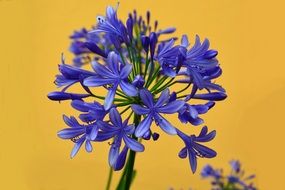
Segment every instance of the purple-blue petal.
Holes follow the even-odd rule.
[[[86,140],[85,145],[85,150],[88,152],[92,152],[93,148],[90,141],[88,140]]]
[[[124,143],[125,141],[126,146],[132,150],[137,152],[141,152],[144,151],[144,146],[135,140],[125,135],[123,137]]]
[[[132,65],[130,64],[126,64],[122,69],[120,72],[120,76],[123,80],[124,79],[128,78],[129,75],[132,70]]]
[[[117,159],[116,163],[113,167],[115,171],[119,171],[120,170],[124,167],[126,159],[127,154],[129,149],[128,148],[127,146],[124,146],[123,150],[122,150]]]
[[[181,149],[178,155],[179,157],[183,159],[187,157],[187,148],[185,147]]]
[[[131,84],[127,82],[122,80],[120,83],[120,86],[123,92],[127,94],[125,95],[132,96],[136,96],[138,93],[136,88]]]
[[[147,117],[142,120],[142,122],[140,122],[136,129],[135,134],[136,137],[142,137],[150,128],[152,122],[152,118],[149,114]]]
[[[111,146],[111,147],[109,151],[109,155],[108,159],[109,163],[110,166],[114,166],[116,162],[119,155],[119,147],[115,145]]]
[[[122,119],[118,111],[116,110],[118,109],[112,108],[110,111],[110,112],[109,116],[111,121],[113,125],[120,128],[121,126],[122,128]]]
[[[114,97],[115,97],[115,93],[117,88],[117,85],[115,85],[111,88],[110,88],[104,102],[104,106],[105,110],[106,110],[110,109],[113,103]]]
[[[63,139],[70,139],[76,137],[85,133],[85,128],[81,127],[74,127],[72,128],[67,128],[62,130],[57,133],[58,136]]]
[[[176,135],[177,133],[175,127],[170,124],[165,118],[158,114],[155,116],[155,120],[156,122],[163,131],[170,135]]]
[[[104,78],[97,76],[93,76],[89,77],[85,79],[84,80],[83,84],[86,86],[92,87],[96,87],[105,85],[114,83],[117,80],[110,78]]]
[[[72,158],[77,154],[85,139],[85,137],[81,137],[75,144],[70,155],[71,159]]]
[[[154,100],[153,99],[153,95],[146,89],[141,89],[139,95],[140,93],[140,97],[142,101],[146,106],[150,108],[153,107]]]
[[[131,107],[134,112],[139,115],[145,115],[145,114],[149,113],[149,109],[141,106],[137,104],[132,104]]]
[[[163,91],[161,93],[159,98],[155,104],[155,107],[160,107],[166,103],[169,99],[169,89],[168,88]]]
[[[177,112],[184,106],[185,102],[181,100],[177,100],[173,101],[169,103],[164,106],[158,108],[158,112],[162,113],[171,114]]]

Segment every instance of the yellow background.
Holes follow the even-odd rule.
[[[0,130],[0,189],[33,190],[51,190],[104,189],[108,170],[107,159],[107,143],[95,145],[94,152],[90,154],[80,151],[74,160],[69,159],[72,144],[68,141],[63,141],[56,137],[56,132],[65,126],[61,117],[62,113],[78,115],[67,103],[50,102],[46,97],[47,93],[56,89],[53,83],[54,77],[58,72],[57,65],[60,61],[60,53],[65,52],[68,62],[72,57],[68,52],[69,36],[73,30],[84,26],[88,27],[95,22],[95,15],[104,14],[106,5],[116,5],[116,1],[82,0],[78,1],[70,0],[62,1],[0,0],[0,17],[1,21],[0,42],[1,81],[0,92],[1,125]],[[224,72],[218,82],[226,88],[229,96],[227,100],[219,103],[204,117],[208,126],[218,131],[217,137],[210,145],[218,151],[218,156],[212,160],[200,159],[198,165],[198,171],[207,163],[226,168],[230,159],[237,158],[241,160],[247,172],[257,174],[256,184],[263,190],[285,190],[284,124],[285,70],[284,53],[285,38],[284,21],[285,17],[284,2],[275,0],[268,1],[254,0],[226,0],[156,1],[152,0],[142,1],[136,0],[130,1],[122,0],[119,9],[119,15],[123,18],[135,7],[142,15],[148,9],[152,11],[152,18],[158,18],[160,27],[177,26],[177,35],[188,34],[192,42],[195,34],[210,38],[212,48],[219,50],[218,57]],[[139,171],[132,189],[138,190],[155,189],[164,190],[170,187],[187,189],[191,187],[196,190],[209,190],[208,182],[200,179],[199,172],[192,176],[187,160],[181,160],[176,156],[182,145],[178,138],[163,135],[157,143],[148,142],[144,154],[138,154],[135,167]],[[114,184],[120,174],[116,174]]]

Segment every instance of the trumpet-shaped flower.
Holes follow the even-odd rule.
[[[146,89],[142,89],[139,94],[142,101],[144,105],[142,106],[137,104],[133,104],[132,107],[133,111],[137,114],[142,115],[146,115],[146,116],[138,126],[135,132],[136,137],[141,137],[148,131],[149,131],[151,125],[153,121],[154,120],[159,127],[165,132],[171,135],[175,135],[176,134],[176,130],[174,126],[167,121],[161,114],[171,114],[175,113],[182,108],[182,107],[185,103],[186,102],[180,100],[176,100],[171,102],[169,102],[169,90],[167,89],[163,91],[157,101],[154,101],[152,94],[147,90]]]
[[[93,68],[97,74],[97,76],[93,76],[89,77],[84,80],[83,84],[89,87],[94,87],[110,85],[108,88],[108,93],[105,100],[104,104],[105,110],[109,109],[112,105],[115,95],[115,94],[118,87],[119,85],[123,91],[124,92],[128,95],[131,96],[135,96],[137,95],[137,91],[135,87],[127,81],[129,75],[132,70],[132,65],[128,64],[120,64],[119,62],[119,58],[117,54],[113,52],[111,52],[108,56],[107,65],[104,65],[106,66],[100,64],[95,61],[94,60],[92,64]]]

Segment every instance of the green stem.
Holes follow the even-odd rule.
[[[174,79],[175,78],[171,78],[168,82],[158,89],[154,89],[156,90],[153,92],[154,95],[157,94],[162,91],[168,87],[173,86],[171,85],[175,84],[175,82],[171,83]]]
[[[120,55],[123,63],[125,66],[126,63],[124,58],[122,52],[119,52]]]
[[[113,174],[113,170],[112,167],[110,167],[109,172],[108,179],[106,187],[106,190],[110,190],[111,183]]]
[[[128,158],[126,174],[125,178],[126,176],[125,190],[129,190],[130,188],[133,176],[133,170],[135,161],[136,153],[135,151],[130,150],[130,153]],[[138,126],[139,122],[140,124],[141,116],[136,114],[134,116],[134,122],[135,126]],[[136,138],[135,135],[132,135],[133,139],[137,140],[137,136]]]
[[[150,90],[151,92],[155,90],[162,84],[163,84],[163,82],[168,78],[165,76],[163,77],[157,81],[157,82]]]
[[[148,66],[149,65],[148,52],[146,55],[146,60],[144,72],[144,80],[147,74]]]
[[[148,88],[156,77],[159,72],[160,68],[160,66],[158,66],[158,67],[152,75],[151,72],[149,73],[147,81],[145,87]]]

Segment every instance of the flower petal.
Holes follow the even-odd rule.
[[[76,119],[74,119],[76,118],[72,116],[69,118],[65,115],[63,115],[63,119],[66,124],[71,127],[80,127],[80,125]]]
[[[85,144],[85,148],[87,152],[92,152],[93,148],[89,140],[86,140]]]
[[[83,143],[85,139],[85,136],[83,136],[77,141],[79,142],[76,142],[72,150],[70,157],[72,158],[76,155]]]
[[[169,123],[165,118],[158,114],[157,114],[155,118],[156,123],[159,125],[162,130],[170,135],[175,135],[177,134],[176,129],[176,128]]]
[[[119,147],[117,146],[111,146],[110,150],[109,151],[109,156],[108,161],[109,159],[109,164],[110,166],[114,166],[116,162],[119,155]]]
[[[142,101],[146,106],[150,108],[153,107],[153,100],[154,102],[153,97],[153,95],[146,89],[141,89],[139,95],[140,93],[140,97]]]
[[[102,142],[107,140],[110,139],[115,136],[117,132],[115,131],[110,131],[104,132],[106,131],[102,132],[101,131],[99,132],[98,133],[98,134],[95,140],[95,141]]]
[[[113,51],[111,51],[108,55],[107,60],[108,66],[114,73],[118,74],[119,69],[118,65],[119,67],[118,55]]]
[[[120,77],[123,79],[128,78],[128,76],[132,70],[132,65],[130,64],[126,64],[122,69],[120,72]]]
[[[192,150],[188,150],[189,157],[189,161],[191,168],[191,169],[194,174],[197,168],[197,158],[195,154]]]
[[[112,78],[116,77],[116,75],[110,71],[107,67],[100,64],[96,61],[92,61],[91,66],[92,64],[92,67],[97,74],[105,78]]]
[[[62,130],[57,133],[58,136],[63,139],[70,139],[76,137],[85,133],[85,128],[81,127],[74,127],[72,128],[67,128]]]
[[[155,107],[160,107],[164,104],[169,100],[169,89],[168,88],[166,89],[162,92],[161,93],[159,98],[155,104]]]
[[[152,118],[151,115],[148,115],[147,117],[143,119],[137,127],[135,132],[135,136],[138,137],[142,137],[150,128],[152,122]]]
[[[111,78],[102,78],[98,76],[92,76],[90,77],[89,77],[85,79],[84,80],[83,84],[86,86],[91,87],[96,87],[105,85],[109,84],[113,84],[116,80]]]
[[[216,151],[213,150],[203,145],[197,143],[193,143],[193,146],[203,157],[208,158],[212,158],[216,156],[217,155]]]
[[[128,151],[129,150],[127,146],[124,146],[123,150],[122,150],[117,159],[116,163],[113,167],[115,171],[118,171],[122,169],[125,164],[126,158]]]
[[[138,152],[143,152],[144,150],[144,146],[138,142],[131,138],[125,135],[124,134],[123,138],[126,145],[132,150]]]
[[[96,138],[98,134],[98,131],[99,129],[97,125],[96,125],[94,126],[93,126],[91,131],[89,135],[90,140],[94,141]]]
[[[121,126],[122,128],[122,119],[118,111],[116,110],[118,109],[112,108],[110,111],[110,115],[109,113],[110,119],[113,125],[120,128]]]
[[[131,84],[127,82],[122,80],[120,83],[120,86],[123,92],[127,94],[129,96],[136,96],[137,94],[137,89]]]
[[[104,106],[105,110],[106,110],[110,109],[113,103],[114,97],[115,97],[115,93],[117,88],[117,85],[114,86],[110,89],[109,90],[104,102]]]
[[[183,159],[187,157],[187,148],[185,147],[181,149],[178,155],[179,157]]]
[[[159,108],[158,107],[158,112],[163,113],[170,114],[174,113],[178,111],[184,106],[185,102],[181,100],[177,100],[173,101],[167,104],[166,105]]]
[[[145,115],[145,114],[149,113],[149,109],[141,106],[137,104],[132,104],[131,107],[134,112],[139,115]]]

